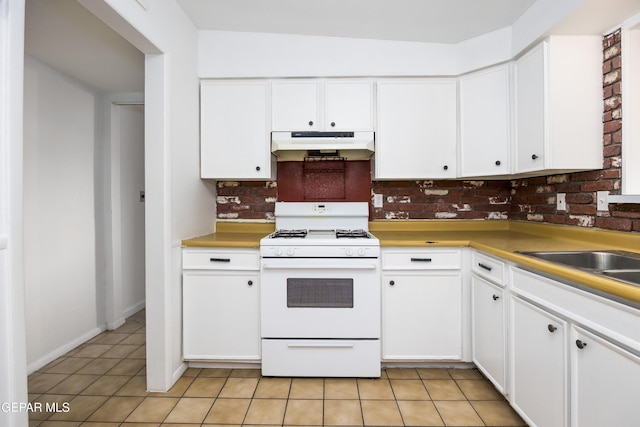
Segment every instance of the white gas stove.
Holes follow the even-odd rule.
[[[283,203],[276,203],[276,232],[261,240],[261,302],[262,370],[265,376],[364,377],[380,377],[380,281],[379,240],[368,232],[368,204],[348,202],[314,203]]]
[[[276,222],[276,231],[260,241],[261,257],[379,257],[379,240],[368,232],[368,202],[335,202],[329,203],[281,202],[276,204],[275,210]]]

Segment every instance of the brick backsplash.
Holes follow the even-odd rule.
[[[512,180],[484,181],[431,180],[419,181],[373,181],[372,192],[383,195],[383,207],[372,209],[372,220],[427,219],[479,219],[492,220],[507,219],[600,228],[621,231],[640,231],[640,205],[632,204],[610,205],[608,212],[598,212],[596,208],[596,192],[604,189],[619,194],[621,177],[622,109],[621,80],[621,32],[617,31],[603,38],[603,95],[604,103],[603,126],[603,147],[604,161],[602,170]],[[223,220],[273,220],[274,204],[278,195],[276,182],[234,182],[217,182],[217,218]],[[558,192],[566,194],[567,211],[556,211],[556,196]]]
[[[373,192],[383,195],[383,208],[373,208],[373,219],[508,219],[511,199],[510,183],[506,181],[427,181],[378,181],[373,183]]]
[[[217,181],[217,197],[216,201],[217,213],[217,219],[228,220],[263,220],[274,221],[274,209],[277,198],[277,183],[274,181],[262,182],[264,181]]]

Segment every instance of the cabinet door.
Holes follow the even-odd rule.
[[[640,407],[638,400],[640,393],[640,358],[635,355],[604,339],[579,328],[575,327],[572,331],[570,346],[571,350],[572,377],[572,398],[571,425],[575,427],[624,426],[631,426],[638,425],[640,418]]]
[[[566,322],[518,298],[512,298],[512,372],[511,403],[530,426],[547,427],[567,426],[567,387]]]
[[[461,360],[461,294],[462,280],[459,271],[449,273],[411,274],[383,274],[383,333],[382,337],[383,359],[390,360]]]
[[[201,177],[216,179],[271,179],[270,135],[269,130],[269,85],[265,82],[239,82],[203,81],[201,85]]]
[[[546,57],[547,43],[541,43],[518,60],[515,65],[516,99],[516,172],[524,172],[544,169],[545,154],[544,149],[547,135],[546,128],[545,106],[546,89]]]
[[[316,81],[305,81],[293,80],[291,81],[278,81],[273,83],[272,88],[272,131],[314,131],[320,129],[320,82]]]
[[[326,81],[324,88],[325,111],[324,128],[327,130],[362,131],[373,131],[373,83],[368,81],[357,82],[349,81]]]
[[[183,324],[184,358],[188,360],[257,360],[261,359],[259,315],[259,279],[257,274],[235,274],[231,272],[208,273],[187,272],[183,273]]]
[[[411,179],[456,178],[456,80],[443,79],[425,81],[379,81],[377,88],[378,122],[376,138],[375,166],[377,179]]]
[[[461,77],[460,82],[460,137],[461,177],[471,177],[501,175],[510,173],[510,95],[510,69],[508,64],[491,69]]]
[[[505,393],[506,362],[505,302],[503,289],[476,276],[472,276],[472,331],[473,361],[478,367],[494,384],[500,392]]]

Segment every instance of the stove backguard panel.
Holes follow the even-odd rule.
[[[363,161],[320,160],[322,161],[303,161],[279,162],[277,170],[278,196],[278,201],[295,202],[324,201],[369,202],[371,198],[371,161]]]

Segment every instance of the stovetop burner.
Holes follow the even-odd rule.
[[[271,235],[270,238],[305,238],[307,234],[307,230],[305,229],[301,229],[289,230],[283,229],[285,230],[278,230]]]
[[[362,229],[357,229],[355,230],[336,230],[335,235],[336,238],[370,238],[370,236],[367,231],[366,231]]]
[[[275,238],[294,239],[317,238],[354,239],[368,239],[372,237],[365,229],[348,229],[326,230],[287,229],[283,229],[276,231],[269,236],[271,239]]]

